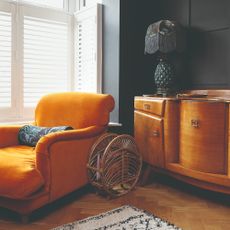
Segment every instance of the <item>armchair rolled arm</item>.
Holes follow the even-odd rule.
[[[7,126],[0,126],[0,148],[6,147],[9,146],[17,145],[19,144],[18,139],[18,135],[19,129],[23,126],[21,125],[11,125]]]
[[[87,138],[93,137],[102,133],[106,130],[107,127],[105,126],[91,126],[89,127],[80,129],[64,131],[62,132],[51,133],[41,138],[38,142],[36,146],[35,151],[37,154],[40,153],[48,153],[49,149],[49,148],[52,144],[57,142],[60,141],[68,141]]]

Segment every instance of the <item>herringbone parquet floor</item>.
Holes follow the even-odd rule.
[[[135,190],[124,196],[116,199],[109,200],[94,193],[90,187],[86,187],[62,199],[35,212],[31,217],[31,222],[25,225],[19,222],[19,217],[15,214],[0,208],[0,230],[38,230],[49,229],[65,223],[72,222],[90,216],[98,214],[123,205],[128,204],[147,210],[164,219],[181,227],[186,230],[230,230],[230,196],[220,194],[206,191],[196,188],[170,178],[157,176],[151,179],[148,184],[142,187],[138,186]]]

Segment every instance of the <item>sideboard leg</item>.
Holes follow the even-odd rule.
[[[150,165],[145,163],[144,163],[142,167],[142,170],[141,175],[139,181],[138,185],[139,184],[141,186],[142,186],[146,185],[149,179],[150,175],[152,171],[152,169]]]
[[[21,222],[24,224],[28,224],[29,222],[29,216],[27,215],[21,215]]]

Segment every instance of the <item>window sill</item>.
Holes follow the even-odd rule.
[[[122,124],[121,123],[113,122],[109,122],[108,126],[111,127],[122,127]]]

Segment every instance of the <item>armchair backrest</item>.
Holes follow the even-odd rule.
[[[104,126],[108,124],[109,120],[109,113],[113,110],[114,106],[114,100],[112,96],[107,94],[100,94],[77,92],[67,92],[63,93],[59,93],[49,94],[41,98],[37,105],[35,112],[35,124],[38,126],[48,127],[59,126],[64,126],[62,125],[70,126],[76,129],[78,128],[82,128],[94,125]]]

